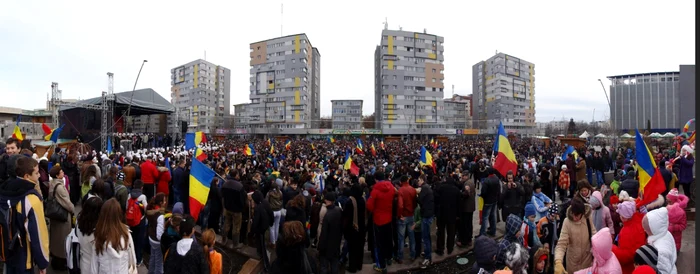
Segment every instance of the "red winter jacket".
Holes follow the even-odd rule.
[[[393,186],[390,181],[380,181],[375,184],[370,194],[370,198],[367,202],[367,210],[373,213],[373,218],[374,224],[381,226],[390,223],[392,219],[393,198],[398,192]],[[401,208],[402,204],[398,206]]]
[[[619,234],[618,242],[618,246],[613,246],[612,251],[617,258],[621,266],[623,273],[630,274],[634,271],[634,258],[636,250],[647,243],[646,238],[646,234],[642,226],[642,220],[644,215],[637,211],[632,217],[632,218],[623,223],[623,226]]]
[[[158,183],[156,192],[158,193],[160,192],[164,193],[167,197],[169,194],[169,184],[171,179],[171,175],[169,171],[170,170],[164,169],[166,170],[160,171],[160,174],[158,178]]]
[[[150,185],[154,184],[156,180],[159,176],[159,173],[156,167],[151,161],[148,160],[141,163],[140,167],[141,171],[141,179],[145,185]]]
[[[417,195],[416,190],[412,187],[406,182],[401,185],[398,191],[402,205],[398,211],[399,217],[410,217],[414,216],[414,210],[416,205]]]

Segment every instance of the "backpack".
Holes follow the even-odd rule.
[[[80,263],[80,245],[79,238],[77,234],[78,229],[76,225],[68,236],[67,235],[65,242],[65,246],[67,266],[70,274],[81,274]]]
[[[123,212],[126,212],[126,203],[124,202],[128,201],[129,197],[128,189],[123,185],[121,184],[116,184],[114,187],[114,198],[115,198],[119,201]],[[122,196],[123,198],[125,195],[127,199],[126,201],[122,200]],[[125,191],[126,193],[123,192]]]
[[[127,201],[126,218],[126,222],[129,227],[137,227],[141,222],[143,216],[142,207],[140,202],[138,202],[138,198],[129,198],[128,203]]]
[[[24,238],[27,234],[24,225],[25,219],[24,200],[27,195],[32,194],[39,196],[40,195],[36,190],[32,189],[25,194],[20,196],[12,197],[0,196],[0,261],[5,262],[12,262],[18,259],[14,256],[24,252],[20,250],[28,248],[25,245],[26,241]],[[18,203],[20,206],[21,212],[17,211]]]

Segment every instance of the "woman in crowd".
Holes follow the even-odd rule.
[[[561,274],[565,271],[571,273],[590,266],[593,260],[592,254],[590,253],[591,247],[591,238],[596,232],[595,227],[591,218],[591,210],[589,205],[584,203],[581,198],[576,195],[566,213],[566,218],[563,223],[560,237],[555,248],[555,274]],[[564,269],[563,259],[566,254],[566,269]]]
[[[209,266],[211,274],[222,274],[222,254],[218,252],[214,249],[216,240],[216,234],[213,229],[209,228],[202,233],[202,238],[203,250]]]
[[[111,274],[119,274],[130,273],[130,269],[136,269],[136,263],[135,252],[133,242],[127,226],[122,222],[123,216],[120,205],[116,199],[111,199],[105,202],[100,212],[95,231],[94,249],[93,254],[90,273]]]
[[[78,237],[80,245],[80,269],[89,272],[91,268],[94,246],[95,235],[94,234],[98,219],[103,203],[102,199],[98,197],[95,197],[83,202],[82,208],[77,219]]]
[[[92,187],[92,184],[98,179],[98,175],[97,166],[93,165],[88,165],[90,166],[87,166],[85,171],[81,176],[81,180],[80,197],[85,197],[88,193]]]
[[[273,182],[267,194],[266,200],[267,199],[271,209],[273,212],[274,219],[272,227],[270,227],[270,239],[269,237],[271,247],[275,248],[279,233],[279,228],[281,217],[282,204],[283,200],[283,195],[280,189],[281,189],[283,182],[281,179],[276,179],[274,183]]]
[[[51,262],[53,269],[60,270],[66,269],[66,252],[64,244],[66,237],[71,231],[72,216],[74,213],[74,207],[69,198],[69,194],[64,185],[63,176],[64,178],[64,173],[59,165],[56,165],[51,168],[50,172],[51,181],[50,181],[48,197],[55,199],[62,208],[69,213],[68,220],[61,221],[52,219],[50,225],[50,233],[49,240],[50,253],[52,258]]]
[[[309,240],[302,223],[298,221],[291,221],[287,220],[283,225],[282,230],[276,250],[276,259],[273,265],[270,273],[279,273],[298,274],[315,273],[315,267],[311,267],[316,265],[306,253],[306,249],[309,245]]]

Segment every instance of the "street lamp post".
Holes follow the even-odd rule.
[[[130,116],[130,112],[131,106],[133,102],[133,98],[135,89],[140,76],[140,74],[144,65],[147,61],[148,60],[143,60],[138,73],[133,87],[129,105],[126,112],[126,116],[128,117]],[[133,119],[132,121],[132,130],[133,128]]]

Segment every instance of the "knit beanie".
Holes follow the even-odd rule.
[[[658,262],[658,252],[656,248],[651,245],[647,244],[637,249],[635,253],[634,259],[634,263],[638,265],[647,265],[651,266],[655,268]]]
[[[283,186],[283,180],[278,178],[275,181],[276,184],[281,190]]]
[[[668,201],[673,202],[671,203],[676,203],[679,199],[679,195],[680,195],[677,188],[674,188],[670,190],[666,197]]]
[[[527,250],[523,246],[516,242],[509,245],[506,251],[506,257],[505,262],[508,267],[516,274],[526,274],[528,266],[529,254]]]
[[[525,213],[525,217],[533,216],[537,214],[536,213],[535,207],[532,203],[528,203],[525,207],[524,211]]]
[[[183,202],[178,202],[174,204],[172,212],[174,214],[184,214]]]
[[[478,250],[475,255],[476,262],[479,264],[491,264],[495,262],[495,256],[498,250],[498,246],[495,240],[489,237],[483,235],[476,238],[474,245],[474,250]]]
[[[635,203],[631,201],[626,201],[624,202],[619,204],[618,207],[617,211],[620,216],[629,219],[632,217],[635,211]]]
[[[559,208],[558,204],[554,203],[550,206],[548,213],[550,214],[548,215],[552,215],[559,214]]]

